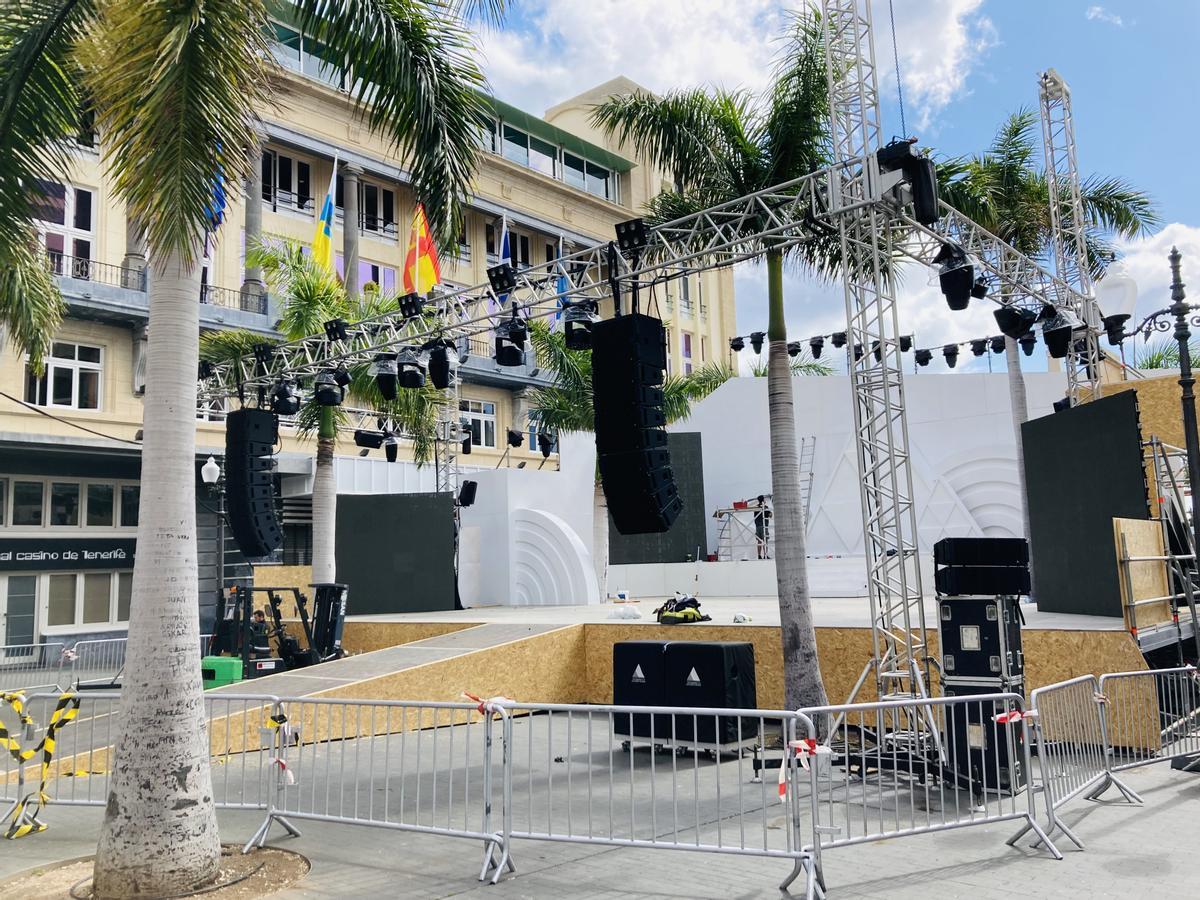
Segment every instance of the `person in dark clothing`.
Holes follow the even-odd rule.
[[[251,658],[265,658],[271,656],[265,613],[260,609],[253,612],[251,623]]]
[[[757,508],[754,513],[757,553],[759,560],[768,558],[767,548],[769,539],[771,511],[767,508],[765,495],[757,495]]]

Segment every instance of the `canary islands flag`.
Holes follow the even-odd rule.
[[[403,270],[403,288],[406,293],[421,293],[440,283],[440,268],[436,247],[430,234],[427,218],[422,204],[418,204],[414,213],[412,228]]]
[[[329,188],[320,209],[316,223],[316,229],[312,244],[312,256],[315,261],[327,269],[332,274],[335,270],[335,261],[332,237],[334,214],[334,197],[337,168],[337,160],[335,157]]]

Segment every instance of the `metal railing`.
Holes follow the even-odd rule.
[[[1104,699],[1104,719],[1110,752],[1111,771],[1127,770],[1160,761],[1200,756],[1200,676],[1193,666],[1167,669],[1102,675],[1099,680],[1099,693]]]
[[[783,888],[812,865],[801,822],[797,765],[785,772],[791,787],[782,800],[776,784],[756,777],[756,768],[742,751],[768,738],[782,748],[795,740],[804,719],[793,712],[764,710],[503,703],[508,767],[504,797],[504,835],[509,839],[594,844],[784,858],[794,862]],[[788,827],[777,827],[782,812]]]
[[[57,641],[46,641],[41,643],[0,645],[0,692],[30,691],[42,688],[59,687],[64,659],[65,644]]]
[[[267,303],[267,296],[265,292],[233,290],[206,284],[201,285],[200,299],[201,303],[266,315],[268,310]]]
[[[47,265],[52,274],[59,276],[100,284],[104,284],[142,292],[146,292],[147,278],[145,270],[131,269],[81,257],[75,257],[54,251],[46,251]]]
[[[115,685],[118,676],[124,667],[127,638],[120,638],[80,641],[63,654],[65,661],[69,661],[71,669],[68,683],[72,685],[94,686]]]
[[[1036,832],[1055,859],[1063,858],[1037,823],[1034,792],[1026,788],[1031,766],[1023,698],[1010,692],[922,699],[902,699],[800,710],[820,728],[835,729],[819,750],[808,752],[813,840],[819,874],[822,854],[836,848],[966,827],[1017,820]]]

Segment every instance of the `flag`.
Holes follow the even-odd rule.
[[[209,231],[216,231],[222,223],[227,202],[223,168],[218,162],[218,165],[213,184],[213,195],[205,210],[205,216]]]
[[[312,244],[312,254],[314,261],[321,265],[332,274],[335,270],[334,249],[332,239],[334,212],[334,200],[337,166],[337,160],[335,156],[329,187],[316,221],[316,228]]]
[[[561,233],[558,240],[557,267],[559,272],[556,282],[556,289],[558,305],[551,328],[556,330],[562,316],[562,312],[568,302],[566,295],[571,286],[570,281],[566,273],[565,266],[563,261],[564,243]]]
[[[512,258],[509,233],[507,223],[507,216],[503,214],[502,219],[501,237],[499,248],[499,258],[498,263],[512,265]],[[507,301],[507,293],[497,296],[499,307],[501,310]],[[495,312],[495,303],[489,300],[489,313]]]
[[[430,233],[427,219],[422,204],[418,204],[415,209],[411,233],[403,270],[403,288],[406,293],[421,293],[440,283],[440,269],[437,251]]]

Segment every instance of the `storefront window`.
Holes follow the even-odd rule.
[[[97,483],[87,485],[87,499],[86,522],[87,526],[104,527],[111,527],[114,523],[113,519],[114,511],[114,485],[110,484]]]
[[[117,622],[128,622],[131,603],[133,573],[127,572],[117,574]]]
[[[75,624],[75,617],[76,582],[77,576],[73,574],[55,574],[48,576],[48,599],[46,623],[50,627]]]
[[[16,526],[33,526],[40,527],[43,523],[43,496],[44,492],[42,482],[13,481],[13,501],[12,524]]]
[[[83,597],[82,620],[83,624],[107,624],[110,620],[112,577],[110,573],[88,573],[83,576]]]
[[[55,526],[78,526],[79,520],[80,487],[78,483],[55,483],[51,483],[51,506],[50,525]]]
[[[121,527],[137,527],[140,495],[140,487],[136,485],[122,485],[120,489],[121,503]]]

